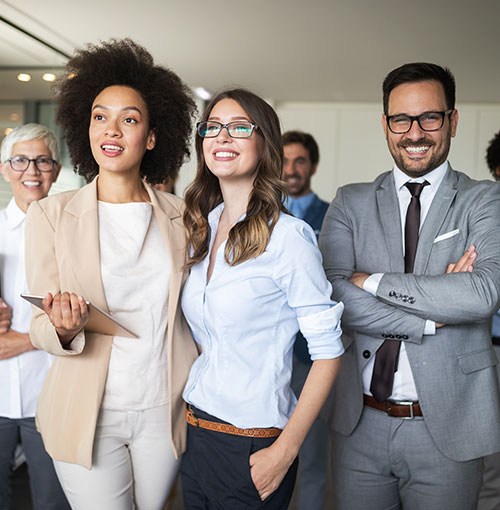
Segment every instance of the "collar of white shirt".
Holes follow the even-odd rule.
[[[419,182],[428,181],[430,185],[430,190],[434,195],[447,172],[449,165],[447,160],[435,169],[424,175],[418,178],[411,178],[395,165],[393,171],[395,187],[398,194],[406,182]]]
[[[12,230],[16,229],[24,220],[26,215],[19,207],[16,203],[14,197],[10,201],[6,209],[7,223],[9,229]]]

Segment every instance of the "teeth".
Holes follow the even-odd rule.
[[[101,148],[105,150],[113,150],[121,151],[125,150],[121,147],[113,145],[109,145],[105,144],[107,145],[102,145]]]
[[[25,181],[22,183],[26,186],[31,187],[37,187],[41,185],[42,184],[38,181]]]
[[[236,153],[232,152],[216,152],[215,155],[215,157],[236,157],[237,155]]]
[[[429,148],[429,146],[424,146],[416,147],[412,146],[408,146],[404,148],[411,153],[422,153],[428,150]]]

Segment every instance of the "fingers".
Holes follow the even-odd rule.
[[[466,251],[460,259],[455,263],[449,264],[446,271],[446,274],[454,273],[459,272],[471,272],[473,269],[473,264],[477,257],[477,253],[474,245],[471,245]]]
[[[53,296],[49,293],[44,300],[44,308],[56,330],[60,336],[75,336],[85,325],[88,319],[88,310],[84,298],[73,293],[64,292],[56,294]]]
[[[10,328],[11,324],[12,314],[12,310],[0,297],[0,334],[7,333]]]

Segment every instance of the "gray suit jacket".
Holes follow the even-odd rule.
[[[392,172],[383,173],[372,183],[354,184],[340,188],[326,215],[320,237],[326,275],[333,286],[333,297],[346,305],[342,320],[346,353],[327,409],[331,427],[345,436],[351,434],[360,419],[363,405],[361,371],[387,336],[404,341],[426,424],[439,450],[449,458],[462,461],[480,457],[500,450],[500,394],[495,367],[497,361],[491,345],[490,318],[500,305],[500,185],[489,181],[479,182],[449,168],[434,198],[421,230],[413,274],[405,274],[399,207]],[[457,261],[471,244],[476,245],[478,256],[472,273],[444,274],[449,263]],[[354,271],[383,274],[376,297],[350,283],[349,279]],[[435,335],[423,336],[426,319],[446,324]]]

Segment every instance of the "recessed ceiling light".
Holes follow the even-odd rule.
[[[198,87],[194,89],[195,94],[200,98],[206,101],[210,100],[213,94],[208,90],[203,87]]]
[[[9,135],[13,130],[13,128],[6,128],[4,131],[5,136]]]
[[[31,75],[26,73],[21,73],[17,75],[17,79],[22,82],[29,82],[31,79]]]
[[[9,115],[9,119],[13,121],[18,121],[20,119],[20,115],[18,113],[14,112]]]
[[[43,80],[48,82],[52,82],[56,80],[56,75],[52,73],[44,73],[42,77]]]

